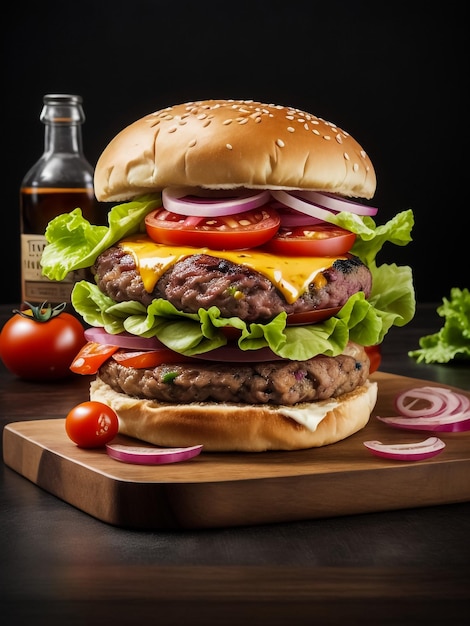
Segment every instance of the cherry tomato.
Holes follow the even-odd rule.
[[[281,227],[276,235],[266,245],[270,252],[287,255],[300,256],[340,256],[346,254],[351,248],[355,241],[356,235],[353,233],[335,225],[324,222],[308,226],[302,226],[291,228]]]
[[[0,334],[0,356],[6,367],[17,376],[24,379],[42,381],[60,379],[70,375],[70,365],[76,354],[86,342],[83,325],[72,315],[63,311],[62,305],[53,309],[49,306],[40,306],[16,313],[5,323]]]
[[[238,214],[215,217],[184,216],[159,208],[146,215],[145,222],[147,233],[151,239],[158,243],[169,245],[185,245],[197,247],[211,247],[215,249],[246,249],[259,246],[267,242],[277,232],[280,222],[279,216],[275,209],[265,206]]]
[[[371,346],[367,346],[364,348],[368,356],[370,361],[370,365],[369,370],[371,374],[378,370],[380,366],[382,358],[381,355],[381,349],[380,345],[375,345]]]
[[[66,433],[70,439],[80,447],[85,448],[95,448],[102,447],[109,442],[117,435],[119,427],[118,417],[115,411],[110,407],[103,403],[95,401],[86,401],[72,408],[66,417],[65,424]]]

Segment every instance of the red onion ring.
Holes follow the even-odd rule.
[[[241,350],[237,344],[229,344],[212,350],[208,352],[192,355],[195,358],[217,362],[247,363],[258,362],[267,362],[275,360],[286,360],[273,352],[270,348],[266,347],[254,350]]]
[[[275,203],[274,207],[277,210],[280,217],[280,227],[289,228],[294,228],[313,225],[324,222],[324,221],[301,212],[284,206],[279,203]]]
[[[383,417],[375,416],[381,421],[393,427],[411,430],[417,430],[437,432],[462,432],[470,430],[470,411],[459,415],[455,415],[432,417],[419,417],[415,418],[401,417]]]
[[[171,212],[187,216],[210,217],[215,217],[240,213],[257,208],[269,202],[271,194],[266,190],[252,190],[243,188],[227,190],[218,190],[183,187],[172,187],[163,189],[162,196],[162,202],[165,209]]]
[[[147,338],[135,335],[125,332],[114,334],[107,333],[104,328],[98,327],[92,327],[86,329],[84,333],[85,337],[88,341],[109,345],[114,345],[123,348],[139,350],[155,350],[161,348],[166,348],[166,346],[155,337]]]
[[[373,216],[377,213],[378,209],[329,194],[320,192],[312,191],[294,190],[296,191],[271,190],[271,195],[280,203],[305,214],[323,221],[328,221],[332,213],[344,211],[361,215]]]
[[[201,452],[203,446],[199,445],[187,447],[173,448],[160,448],[115,444],[106,444],[106,448],[108,455],[116,460],[128,463],[150,465],[171,463],[183,461],[187,460],[196,456]]]
[[[291,192],[280,190],[271,190],[271,195],[279,202],[290,208],[322,221],[327,221],[331,218],[332,212],[323,208],[316,204],[311,203],[293,195]]]
[[[419,443],[391,444],[384,444],[379,441],[367,441],[362,443],[373,454],[382,458],[405,461],[416,461],[430,458],[440,453],[445,447],[445,443],[437,437],[431,437]]]
[[[366,216],[373,216],[377,214],[378,210],[377,208],[362,204],[327,192],[307,191],[294,192],[300,197],[321,207],[332,211],[339,212],[345,211]]]
[[[404,391],[396,396],[395,403],[399,415],[390,417],[376,417],[381,421],[391,426],[405,429],[447,432],[461,432],[470,430],[470,400],[466,395],[444,388],[429,386],[425,386]],[[426,402],[424,407],[422,401]]]

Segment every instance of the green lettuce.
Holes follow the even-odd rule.
[[[254,350],[267,347],[280,356],[294,360],[305,360],[320,354],[335,356],[343,352],[349,340],[368,346],[380,343],[392,325],[403,326],[411,320],[416,310],[411,268],[393,265],[376,266],[376,256],[386,242],[404,246],[410,241],[413,224],[412,211],[404,211],[382,226],[376,226],[372,218],[343,213],[331,217],[332,221],[356,233],[356,241],[352,250],[372,271],[373,291],[367,301],[362,292],[353,295],[337,315],[319,323],[305,326],[286,326],[287,314],[281,313],[268,323],[246,323],[237,317],[224,318],[218,308],[214,306],[207,310],[201,309],[196,313],[184,313],[163,299],[156,299],[147,307],[138,302],[116,302],[101,292],[96,285],[85,281],[77,282],[72,293],[72,304],[88,325],[104,328],[113,335],[124,331],[144,337],[156,337],[171,349],[188,356],[207,352],[227,343],[224,327],[236,327],[240,332],[238,343],[241,350]],[[94,226],[83,218],[79,209],[51,220],[46,232],[47,244],[41,259],[43,273],[51,279],[60,280],[70,271],[90,267],[100,253],[124,237],[144,230],[144,215],[161,204],[161,196],[145,196],[129,203],[116,206],[109,212],[108,227]]]
[[[437,308],[438,315],[444,318],[444,323],[441,329],[436,333],[421,337],[419,341],[420,349],[408,352],[409,356],[416,359],[418,363],[422,362],[429,363],[447,363],[453,360],[470,360],[470,293],[468,288],[461,289],[453,288],[450,293],[450,299],[444,297],[442,305]]]
[[[99,226],[93,225],[83,217],[81,209],[77,208],[69,213],[60,215],[49,222],[45,234],[47,243],[41,258],[42,273],[51,280],[63,280],[70,271],[91,267],[96,259],[100,254],[125,236],[144,231],[143,222],[147,213],[161,205],[161,196],[149,195],[128,203],[114,206],[108,214],[108,226]]]

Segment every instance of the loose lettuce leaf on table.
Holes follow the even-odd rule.
[[[453,360],[470,360],[470,294],[469,289],[452,288],[450,294],[450,299],[444,297],[442,305],[437,308],[437,313],[445,319],[443,327],[436,333],[421,337],[419,341],[420,349],[408,352],[409,356],[416,359],[418,363],[447,363]]]

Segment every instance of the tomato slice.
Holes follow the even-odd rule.
[[[259,208],[231,215],[212,217],[183,216],[160,208],[153,211],[146,216],[145,223],[147,233],[153,241],[168,245],[185,245],[199,247],[207,246],[216,249],[246,249],[259,246],[269,241],[278,230],[280,223],[280,218],[276,210],[267,205]]]
[[[117,346],[104,344],[93,342],[87,342],[76,356],[70,366],[70,371],[80,374],[87,375],[96,374],[100,366],[114,353],[120,348]]]
[[[327,319],[335,315],[339,312],[342,307],[330,307],[332,308],[321,309],[291,314],[287,315],[286,324],[289,326],[314,324]]]
[[[130,351],[124,350],[120,350],[112,354],[112,358],[122,365],[139,369],[155,367],[162,364],[171,364],[195,362],[195,359],[181,355],[167,348],[147,351],[138,351],[134,350]]]
[[[340,256],[346,254],[351,248],[354,243],[356,238],[355,234],[340,227],[326,222],[308,225],[291,228],[281,227],[277,233],[266,245],[267,249],[271,252],[284,255],[303,256]]]
[[[378,370],[380,366],[382,358],[381,351],[381,345],[374,345],[372,346],[368,346],[364,347],[365,350],[369,358],[370,362],[370,366],[369,370],[370,374],[371,374]]]

